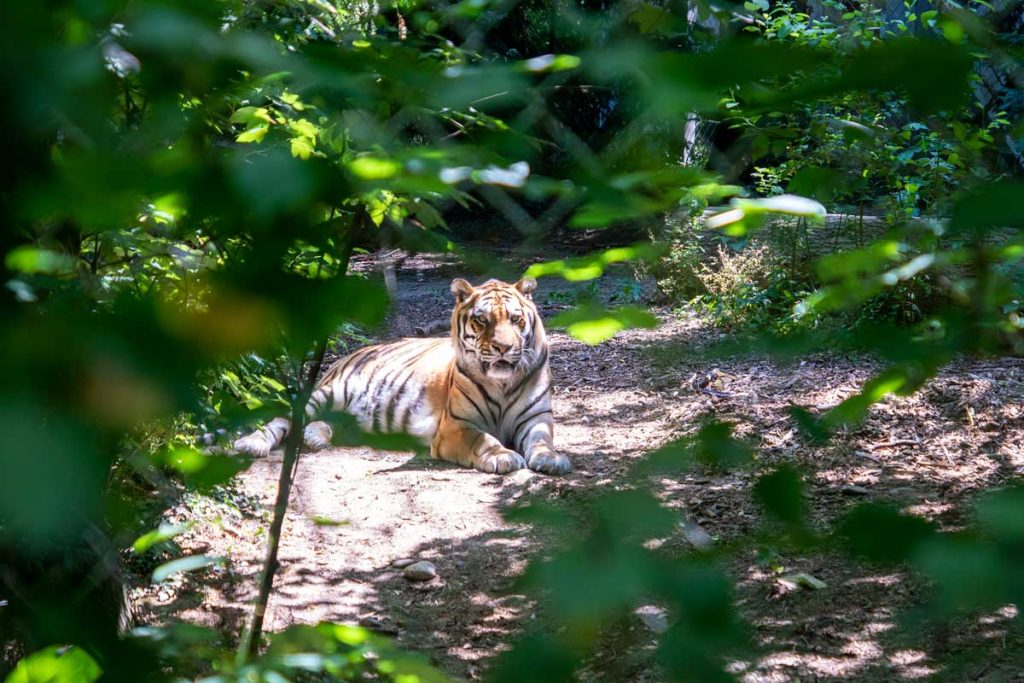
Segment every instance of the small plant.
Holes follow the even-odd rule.
[[[544,304],[551,306],[574,306],[597,300],[599,296],[597,281],[592,280],[581,286],[566,290],[553,290],[547,293],[544,298]]]
[[[792,274],[769,244],[757,244],[735,249],[725,245],[718,245],[715,261],[711,264],[701,264],[695,274],[707,292],[694,300],[718,325],[727,329],[774,329],[778,331],[787,331],[798,323],[793,313],[793,307],[807,292],[806,283]],[[805,325],[809,322],[805,320],[798,324]]]
[[[654,262],[644,265],[640,275],[649,275],[654,278],[661,293],[668,301],[678,302],[686,300],[705,291],[704,285],[697,274],[705,255],[701,240],[699,219],[700,212],[695,209],[683,209],[668,217],[657,229],[648,231],[653,243],[665,245],[665,255]]]
[[[754,180],[754,188],[758,195],[767,197],[783,194],[791,173],[791,169],[785,166],[778,166],[774,167],[754,167],[753,172],[751,174]]]

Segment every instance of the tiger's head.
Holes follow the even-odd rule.
[[[537,284],[533,278],[524,278],[513,284],[491,279],[476,288],[462,278],[452,281],[451,290],[456,300],[452,315],[452,336],[459,362],[463,368],[474,370],[488,379],[504,381],[530,370],[542,359],[542,353],[546,346],[545,330],[531,296]]]

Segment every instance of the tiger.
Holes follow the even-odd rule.
[[[330,447],[333,431],[330,423],[320,418],[331,412],[344,412],[354,417],[364,431],[410,434],[429,446],[431,457],[472,467],[487,473],[503,474],[526,468],[546,474],[565,474],[572,470],[570,459],[554,450],[548,339],[532,295],[538,283],[532,278],[523,278],[512,284],[493,279],[476,286],[459,277],[449,287],[454,299],[449,338],[405,339],[391,343],[365,347],[336,361],[319,380],[305,409],[308,421],[302,440],[311,451]],[[290,430],[290,421],[284,417],[272,420],[262,428],[234,442],[235,451],[261,456],[280,446]]]

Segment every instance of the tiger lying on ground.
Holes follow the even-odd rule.
[[[492,473],[505,473],[525,467],[552,475],[571,471],[571,461],[554,450],[548,357],[549,347],[542,321],[531,297],[537,282],[527,277],[512,285],[493,279],[477,287],[462,279],[455,279],[450,287],[456,301],[451,317],[450,338],[408,339],[389,344],[367,347],[337,361],[321,379],[305,410],[310,421],[303,434],[305,445],[314,450],[329,447],[332,434],[331,424],[315,419],[329,411],[345,412],[355,417],[365,431],[410,433],[430,446],[431,456]],[[287,418],[276,418],[259,430],[234,442],[235,450],[262,456],[281,445],[291,425]]]

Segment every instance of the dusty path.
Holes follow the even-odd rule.
[[[786,410],[792,404],[823,409],[854,393],[875,368],[861,359],[815,356],[788,367],[757,357],[709,360],[700,350],[719,339],[695,319],[663,313],[659,329],[628,332],[597,348],[586,347],[559,332],[551,333],[557,446],[574,460],[574,473],[554,479],[523,472],[503,478],[401,454],[342,448],[303,456],[284,533],[279,577],[266,622],[270,630],[326,620],[361,623],[395,636],[402,645],[423,653],[456,678],[475,679],[532,617],[537,606],[512,588],[530,556],[548,542],[529,527],[509,524],[501,512],[525,499],[569,500],[618,485],[631,462],[674,436],[693,431],[706,416],[732,421],[740,435],[753,438],[764,466],[791,461],[807,470],[813,518],[826,523],[862,497],[890,502],[954,528],[962,523],[973,494],[1024,474],[1024,365],[1014,359],[962,362],[949,369],[916,396],[880,403],[864,424],[821,448],[802,442]],[[786,591],[771,569],[749,557],[736,558],[739,608],[756,627],[758,643],[771,650],[760,659],[736,664],[746,681],[913,679],[937,674],[1003,681],[1024,664],[1020,637],[1006,634],[1010,608],[939,642],[907,644],[892,634],[899,612],[916,601],[920,583],[899,573],[878,574],[843,558],[777,557],[787,572],[807,571],[829,583],[827,592]],[[239,489],[253,497],[256,514],[243,514],[223,506],[172,510],[167,514],[201,521],[181,542],[183,550],[230,556],[230,568],[219,576],[183,577],[168,586],[139,590],[144,614],[154,621],[182,618],[237,632],[263,555],[262,528],[276,492],[280,455],[258,461],[240,477]],[[759,514],[750,496],[750,473],[695,475],[651,481],[668,506],[684,509],[716,539],[751,531]],[[447,316],[451,268],[419,259],[400,270],[400,297],[391,331]],[[409,583],[392,564],[403,558],[428,559],[437,565],[439,577],[424,584]],[[546,315],[568,305],[574,295],[568,285],[542,282],[537,298]],[[948,650],[979,648],[963,672],[946,670],[936,657]],[[628,279],[612,277],[597,293],[605,299],[632,296]],[[656,671],[644,668],[631,675],[632,680],[657,679]],[[854,498],[841,492],[851,485],[859,487]],[[589,671],[599,678],[601,662]]]

